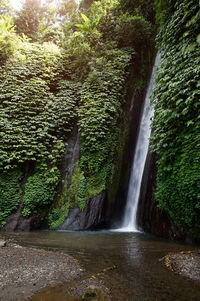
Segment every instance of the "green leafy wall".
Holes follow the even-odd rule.
[[[191,0],[191,1],[162,1],[156,1],[157,5],[157,18],[160,22],[161,26],[160,34],[158,36],[158,43],[161,53],[162,60],[158,71],[154,93],[152,100],[155,110],[155,115],[153,123],[152,149],[158,154],[158,168],[156,198],[160,208],[168,212],[174,222],[183,232],[194,238],[200,238],[200,143],[200,44],[200,9],[198,1]]]
[[[0,196],[0,211],[2,215],[1,226],[5,217],[16,210],[21,200],[23,205],[22,216],[27,217],[31,214],[37,215],[41,208],[47,211],[49,226],[55,230],[64,220],[70,209],[76,206],[83,210],[86,204],[86,200],[102,192],[112,185],[119,152],[120,138],[126,130],[126,111],[131,98],[127,97],[128,85],[133,86],[132,90],[140,90],[145,87],[152,62],[155,30],[154,25],[149,16],[152,12],[152,6],[148,6],[147,10],[141,5],[126,8],[117,0],[102,0],[93,2],[91,6],[83,14],[78,12],[71,17],[71,22],[64,22],[61,27],[65,36],[58,46],[52,43],[32,43],[24,36],[17,35],[10,19],[3,17],[0,21],[4,25],[5,31],[0,33],[0,60],[1,64],[0,85],[0,140],[0,171],[7,171],[13,182],[17,183],[17,195],[12,201],[7,202],[9,211],[6,207],[6,198],[10,199],[14,192],[9,185],[2,184],[6,192]],[[69,186],[67,182],[67,175],[62,176],[62,161],[68,140],[75,125],[78,125],[81,142],[80,157],[75,166]],[[22,173],[19,178],[16,170]]]
[[[16,169],[15,169],[11,171],[1,171],[0,180],[0,224],[1,226],[5,224],[5,218],[10,215],[13,211],[18,209],[21,199],[22,195],[22,191],[20,186],[22,174],[20,170]]]

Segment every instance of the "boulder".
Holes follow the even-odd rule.
[[[100,222],[102,217],[103,206],[105,199],[105,191],[102,191],[101,193],[87,200],[86,204],[86,208],[82,211],[78,208],[75,208],[70,211],[68,216],[65,220],[63,224],[59,227],[59,230],[74,230],[72,231],[81,230],[86,230],[92,227],[93,227],[97,226]]]
[[[82,300],[85,301],[110,301],[110,299],[106,293],[100,288],[96,286],[94,286],[92,285],[88,287],[82,297]]]

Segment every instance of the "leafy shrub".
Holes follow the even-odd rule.
[[[14,53],[14,52],[18,47],[20,43],[20,39],[17,36],[14,29],[12,17],[10,16],[0,16],[0,62],[6,59],[11,55]]]

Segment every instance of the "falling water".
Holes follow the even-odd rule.
[[[133,161],[129,183],[128,193],[123,223],[122,228],[123,231],[131,231],[136,232],[138,231],[137,224],[137,213],[138,203],[140,195],[140,191],[142,179],[144,168],[149,146],[149,138],[151,133],[151,129],[150,127],[151,123],[151,119],[153,116],[153,111],[150,107],[150,98],[152,91],[154,83],[154,76],[156,68],[159,63],[160,59],[160,55],[157,55],[155,63],[153,68],[151,77],[147,91],[145,100],[144,105],[142,117],[140,124],[139,132]]]

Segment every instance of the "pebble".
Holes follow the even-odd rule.
[[[2,240],[0,240],[0,247],[5,247],[6,245],[6,241]]]
[[[163,258],[159,258],[158,261],[161,262],[165,260],[165,257],[161,257]]]

